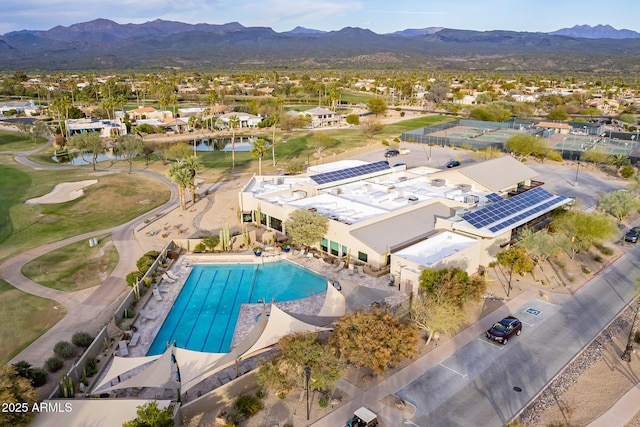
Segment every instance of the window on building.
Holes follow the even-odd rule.
[[[249,223],[253,221],[253,217],[251,213],[243,213],[242,218],[243,222],[245,223]]]
[[[346,257],[348,253],[348,249],[347,247],[343,245],[342,248],[342,256],[345,257]]]
[[[260,213],[260,224],[265,225],[266,227],[267,223],[267,215],[263,213]]]
[[[270,217],[270,224],[269,226],[274,229],[280,231],[282,231],[282,221],[279,219],[274,217]]]
[[[330,244],[330,251],[331,255],[338,256],[339,252],[339,243],[337,242],[331,241]]]
[[[321,248],[324,252],[328,252],[328,240],[324,238],[322,238],[320,246]]]
[[[368,255],[359,251],[358,254],[358,259],[366,263],[368,262]]]

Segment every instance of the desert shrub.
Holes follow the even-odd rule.
[[[595,259],[593,260],[599,263],[602,263],[603,261],[603,259],[601,255],[594,255],[593,259]]]
[[[611,248],[598,243],[594,245],[602,254],[606,256],[610,256],[613,255],[613,249]]]
[[[199,243],[194,247],[193,252],[196,253],[202,253],[206,248],[204,244],[203,243]]]
[[[131,309],[125,309],[123,313],[123,318],[126,319],[131,319],[135,317],[135,310]]]
[[[89,358],[86,363],[85,366],[85,373],[86,377],[90,377],[94,376],[97,372],[97,359],[93,358]]]
[[[72,343],[65,341],[60,341],[54,345],[54,351],[55,355],[59,357],[64,359],[68,359],[74,356],[76,352],[76,348]]]
[[[360,119],[358,115],[354,114],[348,114],[345,119],[348,124],[353,125],[359,125],[360,121]]]
[[[144,275],[145,274],[139,271],[134,271],[129,273],[128,273],[126,277],[126,281],[129,286],[133,286],[140,280],[141,280]]]
[[[155,261],[155,259],[157,259],[160,254],[158,251],[148,251],[142,256],[148,258],[149,258]]]
[[[318,403],[321,408],[326,408],[328,406],[328,402],[327,399],[321,398],[323,399],[319,399]]]
[[[301,173],[305,167],[306,162],[302,160],[298,159],[292,159],[292,160],[288,162],[285,168],[285,173],[288,175],[293,175]]]
[[[254,415],[264,408],[263,404],[257,397],[248,395],[243,395],[238,397],[234,403],[233,408],[237,413],[246,418],[250,417]]]
[[[46,384],[48,379],[48,376],[45,370],[41,368],[32,368],[29,373],[29,378],[32,386],[37,388],[42,386]]]
[[[640,343],[640,330],[637,330],[634,335],[634,340],[636,343]]]
[[[72,339],[72,343],[76,345],[77,346],[85,348],[89,347],[93,341],[93,338],[89,333],[80,331],[73,334]]]
[[[623,178],[627,179],[631,178],[634,174],[634,167],[630,165],[626,165],[620,170],[620,174]]]
[[[53,373],[58,371],[63,367],[64,363],[64,362],[61,358],[57,357],[52,357],[48,359],[47,359],[45,363],[45,365],[49,371]]]
[[[256,397],[260,398],[258,399],[262,399],[264,398],[266,394],[264,390],[265,389],[259,388],[256,392]]]
[[[32,368],[32,365],[28,362],[24,360],[23,360],[16,362],[13,366],[15,369],[17,374],[21,377],[29,379],[29,373]]]
[[[144,273],[143,274],[147,272],[155,261],[155,259],[148,258],[143,256],[137,260],[136,265],[139,271],[139,272]]]

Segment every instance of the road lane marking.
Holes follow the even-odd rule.
[[[447,366],[442,363],[440,363],[441,366],[459,375],[463,378],[464,378],[468,375],[467,374],[463,374]]]

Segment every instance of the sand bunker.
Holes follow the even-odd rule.
[[[83,188],[98,182],[97,180],[86,180],[84,181],[61,183],[56,185],[51,192],[41,197],[30,199],[25,202],[27,204],[53,204],[67,202],[78,198],[84,195]]]

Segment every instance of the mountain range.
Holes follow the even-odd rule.
[[[0,69],[82,70],[146,69],[172,67],[193,69],[287,68],[433,69],[526,72],[617,73],[631,74],[640,72],[640,33],[629,30],[619,30],[607,25],[573,27],[559,30],[552,33],[503,31],[476,31],[432,27],[420,29],[408,29],[389,34],[378,34],[366,29],[349,27],[327,32],[299,27],[287,32],[278,33],[267,27],[246,27],[236,22],[224,24],[190,24],[172,21],[157,20],[139,24],[120,24],[104,18],[65,27],[58,26],[46,31],[15,31],[0,36]]]

